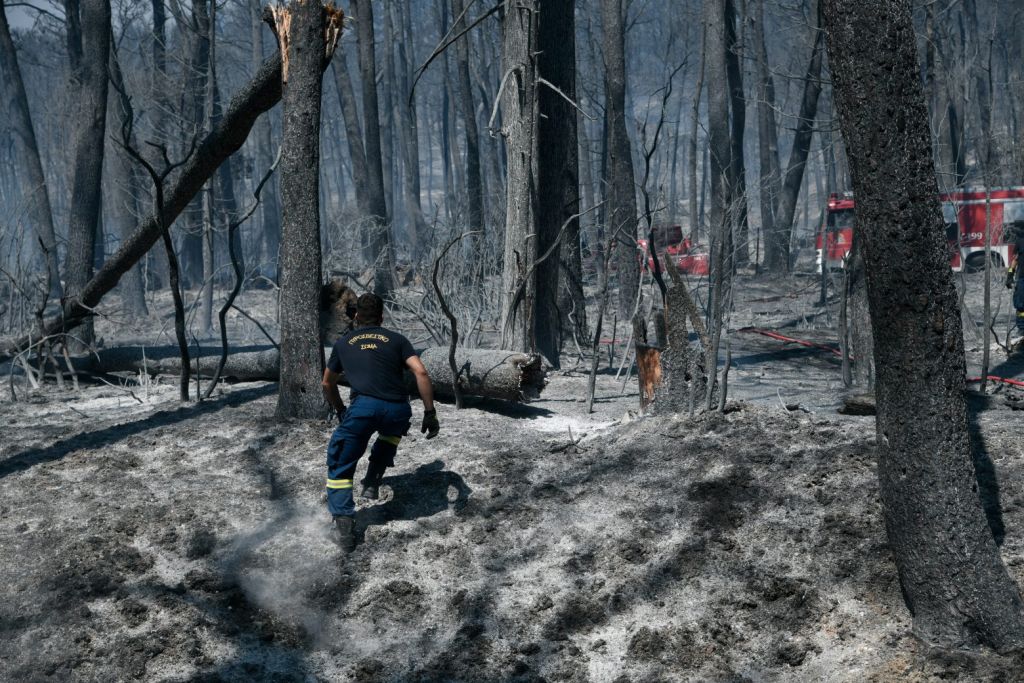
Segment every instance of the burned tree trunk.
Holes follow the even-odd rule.
[[[361,214],[371,216],[368,173],[366,154],[363,146],[364,142],[362,127],[359,122],[356,98],[344,50],[340,54],[334,61],[333,68],[338,96],[346,133],[346,140],[352,166],[352,177],[355,190],[356,203]]]
[[[502,281],[502,347],[518,351],[531,351],[534,347],[536,280],[532,266],[538,254],[536,235],[538,215],[538,129],[536,56],[537,48],[537,9],[535,0],[506,0],[502,22],[502,85],[501,98],[502,128],[508,161],[503,274]]]
[[[608,172],[606,180],[608,196],[608,205],[604,213],[607,233],[615,237],[615,260],[618,277],[618,317],[627,320],[631,317],[639,281],[639,269],[637,265],[637,219],[636,184],[626,117],[625,37],[622,0],[601,0],[602,44],[604,57],[606,106],[606,141],[608,157]]]
[[[813,43],[811,60],[805,77],[803,97],[797,127],[782,186],[773,230],[766,238],[766,269],[776,272],[790,272],[790,243],[797,202],[803,182],[806,164],[812,140],[819,96],[822,88],[821,75],[824,36],[821,27],[821,0],[815,0],[812,16],[816,18],[811,27],[815,33]]]
[[[69,218],[65,295],[70,298],[80,297],[92,277],[96,235],[100,220],[102,168],[104,156],[108,86],[108,65],[111,37],[111,13],[109,0],[83,0],[80,5],[79,25],[71,21],[68,26],[68,40],[72,45],[72,96],[77,106],[77,124],[74,140],[71,199]],[[87,345],[92,344],[92,324],[87,324],[78,337]]]
[[[370,256],[374,263],[374,292],[386,297],[394,287],[392,252],[388,208],[385,191],[383,164],[381,152],[381,127],[376,80],[377,75],[374,43],[373,10],[371,0],[352,0],[357,30],[359,62],[362,81],[365,151],[370,207]]]
[[[277,416],[313,418],[324,413],[324,402],[320,389],[324,358],[320,337],[319,305],[322,283],[319,210],[320,127],[323,54],[333,51],[334,45],[324,42],[329,21],[336,21],[340,32],[341,16],[329,15],[319,0],[291,0],[286,7],[269,7],[265,15],[275,31],[283,59],[282,78],[283,124],[281,163],[282,215],[283,232],[280,253],[280,282],[281,360]]]
[[[1024,647],[1024,607],[1019,590],[1003,564],[982,508],[973,463],[964,393],[966,369],[960,315],[948,257],[916,52],[909,0],[890,0],[868,3],[845,0],[825,0],[824,14],[837,107],[851,165],[853,185],[857,198],[857,234],[864,248],[869,306],[875,337],[878,456],[878,472],[886,526],[906,603],[913,617],[915,632],[927,642],[950,647],[983,643],[1003,652]]]
[[[541,5],[538,38],[539,49],[538,66],[539,77],[546,81],[539,86],[538,97],[539,122],[538,127],[538,252],[544,255],[557,241],[563,224],[568,220],[569,226],[552,255],[537,267],[537,299],[535,336],[538,350],[558,369],[562,344],[562,316],[559,307],[564,258],[579,258],[579,219],[571,218],[579,213],[578,143],[576,109],[565,97],[575,100],[575,39],[574,3],[569,0],[548,1]],[[564,271],[574,276],[581,269],[570,266]],[[582,296],[575,303],[582,308]],[[578,288],[579,284],[565,283]]]
[[[29,219],[38,234],[40,245],[44,251],[50,284],[49,295],[59,297],[62,291],[59,271],[56,236],[48,188],[42,166],[30,110],[15,48],[7,21],[4,0],[0,0],[0,71],[11,99],[11,111],[10,124],[21,145],[24,154],[23,169],[25,174],[24,191],[28,198],[27,211]]]

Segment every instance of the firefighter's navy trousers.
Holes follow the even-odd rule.
[[[399,442],[410,426],[411,410],[408,401],[394,402],[363,395],[359,395],[352,400],[341,423],[334,432],[327,448],[327,496],[328,508],[333,516],[354,516],[353,481],[356,467],[374,433],[378,434],[370,453],[370,468],[380,477],[386,467],[392,466]]]

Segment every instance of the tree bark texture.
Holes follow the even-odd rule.
[[[606,230],[615,235],[615,260],[618,277],[618,318],[626,320],[631,318],[639,281],[639,270],[637,260],[637,208],[634,170],[626,116],[625,38],[622,0],[601,0],[602,44],[604,59],[604,80],[606,100],[608,171],[605,179],[608,204],[604,213],[606,217]]]
[[[890,0],[868,3],[845,0],[825,0],[824,15],[833,82],[857,200],[857,238],[862,240],[867,276],[867,292],[875,338],[878,451],[878,472],[886,525],[907,607],[913,616],[915,632],[928,642],[950,647],[981,643],[1002,651],[1024,648],[1024,608],[1019,591],[1003,564],[980,503],[967,420],[963,332],[948,257],[916,52],[910,0]]]
[[[812,53],[804,83],[804,91],[796,130],[781,190],[778,209],[775,214],[775,224],[771,233],[766,235],[766,267],[769,271],[788,273],[790,268],[790,244],[796,210],[812,140],[819,96],[822,88],[821,75],[824,36],[821,27],[821,0],[815,0],[812,15],[815,19],[810,29],[814,32]]]
[[[92,277],[96,234],[100,218],[102,193],[101,188],[108,87],[108,64],[111,40],[111,13],[109,0],[83,0],[80,5],[80,33],[76,42],[69,24],[69,41],[79,43],[81,56],[71,74],[73,98],[77,106],[77,123],[73,145],[73,158],[71,200],[69,217],[65,297],[79,297]],[[88,323],[78,337],[87,344],[92,342],[92,326]]]
[[[775,114],[775,92],[774,81],[770,70],[765,36],[764,11],[764,0],[755,0],[756,8],[753,23],[754,49],[757,67],[758,79],[757,101],[760,174],[760,198],[762,234],[765,238],[775,233],[775,216],[778,199],[781,193],[781,181],[778,144],[778,130]]]
[[[501,98],[502,130],[508,160],[502,293],[502,348],[518,351],[532,351],[535,346],[534,334],[536,295],[536,275],[532,266],[538,255],[537,234],[538,212],[538,132],[537,67],[536,63],[538,10],[535,0],[505,0],[502,21],[502,85]]]
[[[355,94],[344,50],[334,61],[333,66],[335,81],[346,132],[346,140],[352,166],[352,174],[357,206],[361,214],[365,216],[371,215],[371,205],[369,195],[369,176],[364,146],[364,141]]]
[[[286,7],[274,10],[275,30],[286,68],[282,73],[283,126],[281,164],[282,212],[283,229],[280,256],[279,316],[281,327],[280,385],[276,412],[279,417],[315,418],[324,413],[324,401],[320,387],[324,361],[320,335],[319,304],[322,284],[319,208],[320,128],[321,121],[322,61],[325,50],[325,11],[320,0],[291,0]]]
[[[371,0],[352,0],[357,28],[359,63],[362,83],[364,123],[363,128],[370,207],[370,256],[374,262],[374,292],[385,297],[394,289],[392,250],[381,147],[381,128],[376,80],[376,62],[374,41],[373,9]]]
[[[699,241],[701,230],[702,207],[698,202],[698,140],[700,128],[700,104],[706,72],[706,32],[702,26],[700,52],[696,83],[693,96],[690,121],[690,133],[688,159],[688,175],[689,179],[688,194],[688,205],[690,218],[689,235],[691,242],[695,244]]]
[[[743,48],[742,32],[738,30],[736,6],[735,0],[726,0],[727,75],[730,95],[731,121],[730,139],[732,148],[729,178],[734,251],[734,260],[736,267],[746,267],[749,263],[749,227],[744,146],[746,123],[746,99],[742,76],[741,59]]]
[[[20,143],[23,162],[21,168],[25,175],[23,186],[27,199],[26,214],[33,230],[37,233],[46,261],[50,283],[50,295],[60,298],[62,291],[58,262],[57,242],[48,188],[43,170],[30,110],[17,56],[7,20],[4,0],[0,0],[0,72],[11,102],[9,124]]]
[[[564,284],[576,293],[575,308],[582,308],[582,285],[576,278],[580,270],[579,261],[579,218],[570,218],[579,212],[579,187],[577,119],[576,108],[564,98],[576,100],[575,7],[573,0],[545,0],[540,9],[538,75],[553,86],[538,85],[539,122],[538,127],[538,253],[545,254],[558,237],[562,226],[569,221],[560,244],[537,269],[537,301],[535,331],[537,349],[558,369],[562,344],[564,316],[560,310],[562,275],[568,275]]]

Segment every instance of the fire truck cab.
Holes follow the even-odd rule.
[[[707,275],[709,271],[709,254],[701,249],[701,245],[692,243],[689,237],[684,237],[682,227],[678,225],[654,225],[655,247],[660,258],[668,258],[673,260],[680,273],[695,275]],[[643,257],[643,261],[648,269],[653,271],[654,267],[653,259],[649,252],[647,239],[639,239],[637,243]],[[665,266],[663,262],[661,266],[663,271]]]
[[[1014,235],[1024,230],[1024,186],[1003,188],[963,188],[940,196],[945,226],[945,233],[950,252],[950,265],[954,271],[974,271],[984,267],[986,233],[990,232],[990,245],[993,264],[1005,268],[1014,257]],[[842,269],[852,244],[855,213],[853,193],[830,194],[822,225],[817,234],[818,269]]]

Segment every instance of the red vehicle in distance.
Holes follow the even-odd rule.
[[[945,232],[950,251],[950,266],[955,271],[974,271],[984,268],[986,232],[991,232],[990,243],[993,264],[999,267],[1007,267],[1014,255],[1014,225],[1024,229],[1024,186],[1000,188],[962,188],[940,196],[945,225]],[[824,218],[816,239],[819,273],[823,266],[832,269],[842,269],[852,244],[855,215],[853,193],[830,194]]]
[[[667,258],[672,259],[680,273],[692,275],[707,275],[709,271],[709,254],[702,250],[701,245],[693,243],[689,237],[684,237],[682,227],[678,225],[654,225],[654,232],[655,248],[660,260]],[[639,239],[637,243],[646,262],[646,268],[653,272],[654,268],[654,262],[649,252],[647,239]],[[661,270],[665,270],[665,263],[661,262]]]

